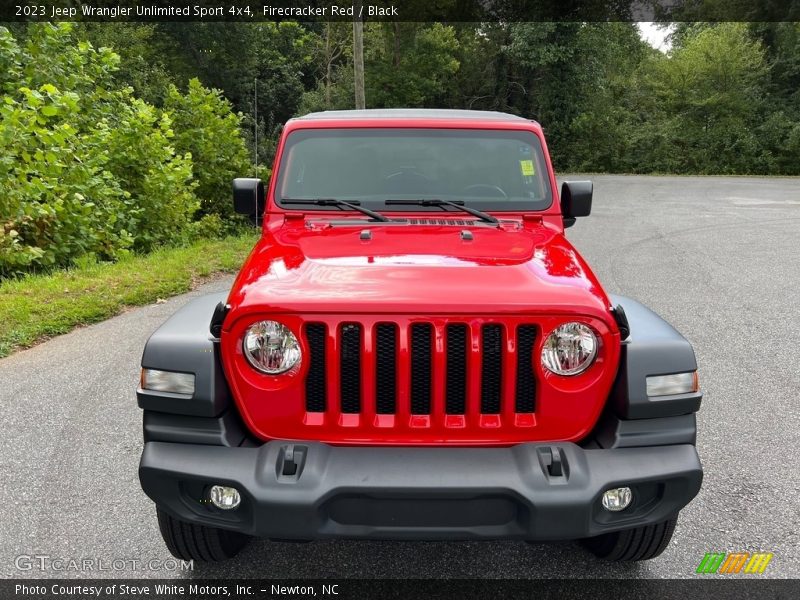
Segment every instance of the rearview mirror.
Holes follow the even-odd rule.
[[[592,181],[573,181],[563,183],[561,191],[561,208],[564,227],[569,227],[574,225],[577,217],[589,216],[591,212],[593,185]]]
[[[264,184],[260,179],[252,178],[236,178],[233,182],[233,191],[234,209],[236,213],[246,215],[257,225],[259,224],[264,211],[264,206],[266,201]]]

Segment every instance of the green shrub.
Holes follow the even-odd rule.
[[[175,133],[173,143],[178,152],[191,154],[194,167],[194,177],[197,182],[196,193],[200,200],[200,214],[207,215],[215,214],[228,218],[232,217],[231,184],[233,178],[248,175],[251,171],[248,152],[241,134],[240,117],[232,112],[230,103],[224,99],[219,91],[204,88],[198,79],[191,79],[185,95],[172,85],[165,100],[165,109],[172,120]]]
[[[189,224],[186,231],[186,241],[189,242],[206,239],[219,239],[225,236],[227,228],[221,217],[216,214],[206,214],[199,219]]]
[[[170,117],[138,99],[130,99],[121,118],[104,123],[112,126],[107,150],[110,157],[109,168],[114,174],[118,182],[133,201],[122,214],[126,231],[132,232],[135,249],[148,251],[158,244],[178,240],[182,231],[190,222],[198,207],[193,191],[196,184],[192,181],[192,155],[176,156],[171,143],[174,136]]]
[[[171,118],[132,96],[130,88],[119,88],[113,77],[120,59],[109,49],[94,49],[90,44],[73,40],[70,25],[31,24],[25,46],[19,45],[5,28],[0,27],[0,178],[0,275],[67,264],[79,256],[91,253],[102,259],[116,259],[133,249],[150,249],[156,244],[174,240],[189,223],[197,207],[193,191],[191,156],[177,156],[170,142],[173,135]]]

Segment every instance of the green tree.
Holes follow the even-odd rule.
[[[459,68],[457,56],[458,42],[453,28],[442,24],[383,22],[368,25],[365,29],[365,56],[367,105],[374,108],[395,107],[441,106],[448,95],[450,81]]]
[[[166,62],[176,81],[182,83],[196,77],[207,87],[222,90],[226,98],[232,103],[234,110],[243,114],[243,130],[248,147],[253,148],[253,132],[256,127],[259,131],[258,159],[261,164],[269,164],[273,158],[279,127],[297,112],[305,90],[314,86],[313,49],[314,35],[304,26],[296,22],[282,21],[251,24],[237,23],[158,23],[158,30],[170,49]],[[258,107],[254,106],[255,89],[258,85]],[[253,122],[257,107],[258,123]]]
[[[768,108],[758,133],[760,140],[773,158],[775,171],[786,174],[800,174],[800,23],[783,22],[785,23],[750,23],[749,28],[752,35],[761,42],[765,49],[769,73],[768,81],[764,91]]]
[[[458,45],[456,57],[459,63],[459,69],[450,80],[450,96],[445,105],[457,108],[483,110],[508,110],[506,80],[508,62],[505,55],[501,50],[504,45],[508,43],[508,26],[494,23],[460,23],[453,25]]]
[[[317,83],[313,89],[305,91],[297,112],[303,114],[314,111],[347,108],[353,104],[352,25],[347,22],[326,22],[319,33],[312,36],[311,49]]]
[[[501,78],[499,90],[506,98],[506,102],[513,112],[539,121],[546,130],[554,162],[558,165],[569,164],[570,158],[567,152],[571,125],[580,112],[576,99],[580,93],[580,66],[576,58],[578,36],[582,25],[578,23],[515,23],[510,26],[508,43],[503,46],[502,51],[508,63],[504,73],[497,73]]]
[[[671,171],[695,173],[761,173],[770,171],[772,163],[769,153],[764,152],[756,131],[765,107],[763,89],[767,71],[764,50],[760,43],[750,38],[745,23],[722,23],[715,26],[698,28],[688,34],[669,57],[659,57],[645,63],[640,81],[648,94],[656,101],[659,111],[647,126],[650,136],[641,138],[638,148],[644,163]],[[654,136],[660,138],[660,143],[652,144]]]
[[[176,44],[168,37],[160,34],[157,23],[101,22],[82,22],[75,25],[75,37],[89,41],[97,48],[110,48],[121,57],[114,79],[122,86],[130,86],[137,97],[157,106],[161,106],[170,85],[179,83],[176,73],[169,68],[170,58],[177,53]]]
[[[453,27],[441,24],[383,22],[365,24],[364,33],[366,84],[366,100],[368,108],[413,107],[447,107],[452,93],[452,81],[459,68],[458,52],[459,44]],[[322,63],[320,70],[324,72],[318,85],[304,95],[299,112],[304,113],[319,110],[352,108],[354,103],[353,89],[352,42],[343,32],[332,32],[341,50],[331,59],[327,28],[315,43],[319,49],[315,54]]]
[[[577,114],[568,125],[569,135],[562,143],[560,155],[566,157],[566,169],[577,170],[618,172],[632,170],[635,166],[630,144],[631,134],[638,105],[631,98],[631,82],[634,73],[645,57],[657,52],[641,40],[634,23],[587,23],[579,29],[575,42],[576,49],[574,59],[576,66],[572,83],[573,99]]]

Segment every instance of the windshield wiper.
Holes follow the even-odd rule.
[[[280,203],[302,205],[335,206],[340,208],[345,207],[359,212],[372,218],[373,220],[383,222],[390,222],[393,220],[384,215],[361,206],[359,201],[346,201],[332,198],[300,199],[284,198],[279,200]]]
[[[430,206],[452,206],[472,215],[485,222],[496,224],[500,222],[498,219],[491,215],[465,205],[464,201],[454,201],[438,199],[413,199],[409,200],[397,199],[390,199],[385,201],[385,205],[407,205]]]

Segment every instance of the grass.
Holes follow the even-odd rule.
[[[49,274],[28,276],[18,279],[0,281],[0,359],[19,349],[26,348],[53,336],[65,333],[78,326],[97,322],[118,314],[127,307],[148,304],[167,297],[189,291],[204,279],[219,273],[236,272],[256,242],[255,233],[217,240],[205,240],[186,247],[160,249],[148,255],[132,256],[115,263],[87,264]]]

